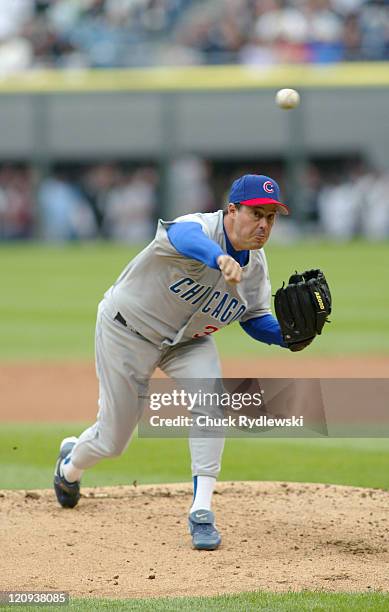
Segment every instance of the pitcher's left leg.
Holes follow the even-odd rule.
[[[214,430],[211,435],[207,428],[194,426],[192,430],[189,439],[194,487],[194,494],[193,501],[189,514],[189,526],[194,547],[198,549],[213,550],[217,548],[221,541],[221,537],[215,526],[215,518],[211,509],[212,497],[215,484],[221,468],[221,461],[224,445],[224,434],[222,428]],[[201,391],[215,391],[221,376],[221,367],[216,347],[213,338],[207,337],[172,347],[163,358],[159,367],[172,378],[177,380],[194,379],[199,379]],[[193,419],[201,415],[209,415],[209,408],[196,405],[192,410]]]

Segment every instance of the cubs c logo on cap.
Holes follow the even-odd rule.
[[[283,214],[289,214],[288,206],[280,202],[280,194],[279,187],[276,181],[270,177],[263,175],[248,174],[240,177],[233,182],[229,196],[229,202],[234,203],[239,203],[246,206],[253,206],[276,205],[277,211]]]
[[[274,193],[274,185],[269,181],[265,181],[263,184],[263,188],[265,192],[270,193]]]

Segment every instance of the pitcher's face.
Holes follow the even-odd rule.
[[[270,237],[271,231],[274,224],[277,212],[276,205],[271,204],[260,206],[251,206],[241,205],[239,209],[231,202],[228,206],[228,211],[225,217],[225,226],[229,239],[235,250],[250,250],[262,248]]]

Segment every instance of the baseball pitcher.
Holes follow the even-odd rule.
[[[223,376],[212,333],[236,321],[246,333],[260,342],[277,345],[294,351],[304,349],[321,330],[331,306],[331,296],[323,275],[318,269],[291,277],[289,285],[277,292],[276,309],[279,321],[271,313],[271,290],[266,259],[263,248],[270,236],[277,214],[288,214],[288,207],[280,201],[279,187],[273,179],[262,175],[246,175],[235,180],[232,186],[227,207],[214,213],[197,213],[180,217],[171,222],[160,221],[153,241],[128,264],[113,286],[109,288],[98,308],[96,331],[96,367],[99,384],[99,409],[96,422],[78,437],[65,438],[62,442],[55,470],[54,487],[58,501],[63,507],[72,508],[78,503],[80,496],[80,481],[84,470],[93,466],[102,459],[120,455],[126,448],[142,413],[142,402],[148,382],[157,366],[173,379],[205,378],[219,379]],[[220,545],[221,539],[211,507],[214,486],[220,470],[224,438],[189,437],[194,487],[193,503],[189,511],[189,527],[195,549],[214,550]]]

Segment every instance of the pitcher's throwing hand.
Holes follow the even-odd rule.
[[[217,262],[221,271],[226,282],[232,285],[236,285],[241,281],[242,275],[242,271],[241,267],[231,256],[227,255],[222,255],[218,257]]]

